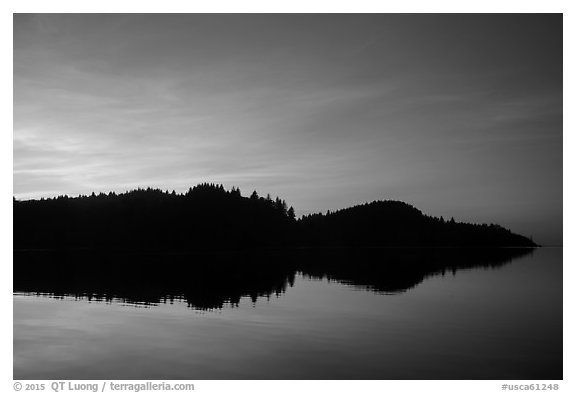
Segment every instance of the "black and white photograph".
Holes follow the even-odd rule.
[[[29,380],[69,381],[336,380],[465,380],[534,381],[541,390],[558,390],[564,377],[563,282],[563,13],[329,13],[13,13],[12,278],[13,379],[25,387]],[[492,391],[517,389],[497,383]]]

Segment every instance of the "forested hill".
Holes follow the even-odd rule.
[[[51,199],[14,202],[14,248],[96,247],[185,249],[232,248],[247,246],[282,246],[290,244],[290,238],[295,231],[296,222],[293,209],[287,207],[285,202],[278,198],[260,197],[254,192],[250,198],[242,197],[238,189],[226,190],[222,185],[200,184],[181,194],[154,189],[140,189],[121,194],[112,193],[70,198],[65,196]]]
[[[326,214],[314,214],[303,217],[300,221],[301,238],[303,243],[316,246],[345,244],[350,245],[384,247],[483,247],[487,246],[498,247],[532,247],[537,246],[532,240],[495,224],[475,224],[455,222],[453,218],[446,222],[443,218],[427,216],[411,205],[398,201],[376,201]]]
[[[449,222],[425,215],[410,205],[395,201],[381,201],[354,207],[327,214],[314,214],[297,220],[293,208],[280,198],[262,197],[254,191],[250,197],[243,197],[237,188],[227,191],[222,185],[200,184],[181,194],[154,189],[140,189],[120,194],[113,193],[74,197],[61,196],[56,198],[22,201],[14,200],[14,249],[95,248],[201,250],[297,246],[536,246],[531,240],[495,225],[480,225]]]

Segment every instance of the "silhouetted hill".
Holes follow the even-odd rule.
[[[294,209],[278,198],[261,197],[254,191],[250,197],[243,197],[238,189],[227,190],[221,185],[201,184],[182,194],[154,189],[140,189],[121,194],[110,193],[72,198],[65,196],[48,199],[21,201],[14,200],[14,249],[96,248],[178,250],[229,249],[298,246],[418,247],[426,246],[491,247],[513,246],[522,247],[536,246],[531,240],[496,225],[458,223],[424,215],[417,209],[405,203],[396,201],[378,201],[326,214],[313,214],[296,221]]]
[[[461,223],[455,222],[453,218],[449,221],[440,218],[424,215],[421,211],[410,205],[399,201],[377,201],[325,214],[314,214],[303,217],[300,222],[301,243],[313,246],[333,246],[337,245],[385,247],[495,247],[532,247],[536,245],[532,240],[512,232],[498,225]]]
[[[14,202],[14,248],[30,249],[74,247],[140,249],[170,249],[227,248],[271,246],[285,246],[291,244],[290,236],[296,223],[292,209],[288,209],[285,202],[278,198],[260,197],[255,193],[249,198],[242,197],[239,190],[226,191],[221,185],[199,184],[184,194],[171,193],[156,189],[140,189],[122,194],[111,193],[71,198],[65,196],[51,199]]]

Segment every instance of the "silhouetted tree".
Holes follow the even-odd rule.
[[[290,219],[295,219],[295,212],[293,207],[292,206],[288,209],[287,214]]]

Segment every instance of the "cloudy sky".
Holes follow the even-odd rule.
[[[377,199],[399,199],[413,204],[426,213],[464,221],[495,222],[547,244],[562,242],[562,15],[195,15],[14,15],[14,191],[16,198],[36,198],[64,194],[73,195],[150,186],[179,191],[202,181],[223,183],[226,187],[239,186],[245,196],[255,189],[262,194],[280,195],[300,214],[336,209]]]

